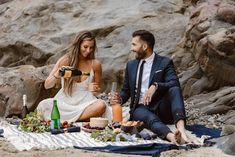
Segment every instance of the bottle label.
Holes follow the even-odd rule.
[[[72,71],[70,70],[65,70],[64,77],[64,78],[68,78],[72,76]]]
[[[54,119],[56,120],[51,120],[51,129],[60,129],[60,119]]]

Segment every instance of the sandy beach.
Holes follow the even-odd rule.
[[[12,145],[3,138],[0,138],[0,156],[3,157],[43,157],[48,156],[65,157],[63,156],[75,157],[79,156],[86,157],[111,157],[109,156],[116,157],[137,157],[142,155],[132,155],[120,154],[110,153],[95,151],[88,151],[72,148],[56,150],[40,150],[20,151],[16,150],[13,145]],[[210,157],[232,157],[231,155],[227,155],[223,153],[220,149],[216,148],[216,146],[212,146],[214,147],[202,147],[197,149],[187,150],[174,150],[163,152],[161,153],[161,157],[205,157],[203,156]]]

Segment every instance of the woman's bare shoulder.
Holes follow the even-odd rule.
[[[102,67],[101,66],[101,62],[99,60],[95,59],[93,61],[93,67],[94,69]]]
[[[68,55],[63,55],[65,56],[60,57],[57,62],[57,64],[59,64],[61,66],[65,66],[69,65],[69,59]]]

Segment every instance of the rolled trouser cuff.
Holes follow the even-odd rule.
[[[186,125],[186,117],[184,113],[182,112],[176,112],[174,115],[174,124],[176,125],[179,120],[184,120],[184,121]]]
[[[168,127],[163,123],[159,121],[156,122],[155,120],[151,122],[151,120],[147,125],[149,126],[147,127],[151,129],[150,130],[157,134],[157,136],[161,138],[162,139],[166,139],[167,134],[173,132],[168,128],[170,127]]]

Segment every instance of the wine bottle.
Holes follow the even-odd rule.
[[[59,70],[59,72],[60,76],[66,78],[78,76],[85,75],[89,76],[91,74],[88,72],[83,72],[77,69],[73,68],[63,68]]]
[[[24,119],[29,112],[26,104],[27,100],[27,97],[24,93],[23,98],[23,105],[21,113],[21,118]]]
[[[57,100],[53,100],[53,106],[51,114],[51,129],[60,129],[60,114],[57,104]]]

